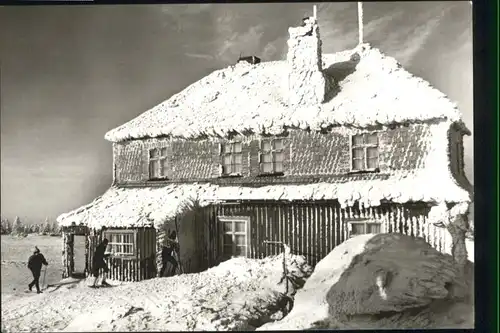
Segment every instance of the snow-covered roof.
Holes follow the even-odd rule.
[[[469,193],[450,179],[430,179],[431,175],[401,173],[393,175],[388,179],[378,179],[358,181],[343,183],[324,183],[300,185],[273,185],[258,187],[230,186],[221,186],[209,183],[171,184],[161,187],[122,188],[118,187],[113,187],[89,204],[65,214],[60,215],[57,220],[63,226],[67,226],[83,224],[93,228],[110,227],[142,227],[149,226],[160,227],[162,223],[175,216],[183,205],[189,201],[198,200],[202,206],[221,201],[240,200],[280,200],[284,201],[303,200],[339,200],[342,206],[352,206],[358,201],[365,207],[380,205],[382,200],[388,200],[399,203],[414,201],[435,202],[466,202],[470,201]],[[435,186],[429,186],[429,184],[440,184]]]
[[[223,137],[232,132],[279,134],[287,127],[317,130],[330,126],[346,126],[363,127],[428,121],[438,119],[461,123],[461,115],[456,106],[441,92],[431,86],[428,82],[409,73],[394,59],[385,55],[377,49],[364,44],[352,50],[323,55],[323,73],[334,80],[336,87],[325,101],[312,106],[292,107],[288,105],[285,88],[289,66],[288,61],[265,62],[253,65],[243,62],[214,72],[194,83],[165,101],[126,123],[106,133],[105,138],[113,142],[148,137],[168,136],[186,138],[205,136],[216,136]]]

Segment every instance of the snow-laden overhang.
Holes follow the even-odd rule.
[[[275,185],[259,187],[227,186],[221,186],[207,183],[179,184],[172,184],[157,188],[125,188],[113,187],[91,203],[68,213],[60,215],[57,220],[62,226],[83,225],[98,229],[105,227],[111,228],[130,227],[154,227],[158,228],[166,221],[176,216],[183,205],[190,202],[197,201],[203,206],[219,202],[241,200],[277,201],[316,200],[338,200],[343,207],[352,206],[359,202],[363,207],[378,206],[385,200],[397,203],[420,202],[438,203],[443,202],[470,202],[470,196],[468,192],[460,187],[450,179],[446,180],[440,179],[439,186],[435,186],[437,179],[425,179],[422,175],[406,173],[394,176],[384,180],[380,179],[357,181],[337,184],[333,183],[325,183],[301,185]]]
[[[323,55],[323,73],[326,78],[331,78],[336,85],[324,102],[306,106],[290,106],[286,95],[287,75],[290,66],[286,61],[266,62],[253,65],[243,62],[214,72],[194,83],[172,97],[128,122],[106,133],[105,138],[113,142],[149,137],[166,136],[184,138],[195,138],[207,136],[224,137],[232,133],[281,134],[285,128],[296,128],[316,130],[333,126],[347,126],[363,128],[372,126],[389,125],[431,121],[440,119],[452,122],[461,122],[461,115],[455,104],[426,81],[409,73],[394,59],[367,45],[361,45],[355,49],[334,54]]]

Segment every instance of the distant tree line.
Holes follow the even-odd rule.
[[[1,235],[10,235],[25,236],[29,234],[48,235],[53,236],[57,236],[61,235],[61,229],[56,220],[51,223],[47,217],[43,224],[24,224],[19,217],[16,217],[14,221],[12,222],[6,218],[1,218]]]

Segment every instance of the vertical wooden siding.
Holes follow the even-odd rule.
[[[422,237],[434,247],[443,252],[449,251],[451,240],[446,229],[434,226],[426,221],[429,209],[425,206],[416,204],[411,205],[387,204],[371,208],[348,207],[343,210],[336,201],[323,201],[319,202],[268,203],[260,202],[245,202],[238,204],[223,204],[206,207],[203,218],[207,234],[205,238],[206,253],[202,254],[202,262],[207,262],[209,267],[219,262],[219,252],[221,247],[217,220],[217,216],[250,216],[250,257],[257,258],[279,254],[282,250],[278,244],[264,244],[264,240],[285,242],[290,248],[292,252],[306,257],[310,264],[314,265],[329,253],[333,248],[346,240],[348,236],[347,225],[346,221],[352,218],[372,218],[381,222],[382,232],[397,232],[418,237]]]
[[[136,253],[132,256],[109,257],[105,260],[109,269],[109,273],[104,273],[104,269],[100,271],[100,275],[104,275],[108,279],[123,281],[138,281],[155,277],[156,275],[156,265],[155,261],[156,249],[156,230],[153,228],[138,228],[135,233]],[[87,265],[89,268],[87,276],[92,275],[92,266],[93,256],[96,248],[103,238],[103,232],[98,233],[94,232],[88,236],[88,245]]]

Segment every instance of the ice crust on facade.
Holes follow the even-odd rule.
[[[426,154],[417,170],[391,171],[388,178],[331,183],[316,183],[304,185],[271,185],[259,187],[229,186],[221,186],[211,183],[171,184],[158,188],[153,187],[139,188],[126,188],[112,187],[103,195],[90,204],[61,215],[57,219],[62,226],[69,226],[73,223],[87,225],[92,228],[111,227],[123,227],[160,226],[163,221],[175,216],[181,206],[191,200],[199,200],[203,206],[214,202],[228,200],[338,200],[342,207],[353,206],[358,202],[363,207],[378,206],[385,200],[401,203],[422,201],[432,203],[468,203],[471,199],[471,193],[459,185],[451,173],[448,160],[449,148],[446,134],[451,123],[444,121],[430,126],[432,135],[428,136]]]
[[[421,122],[444,119],[462,124],[461,115],[455,104],[448,99],[446,95],[431,86],[428,82],[409,73],[394,59],[365,44],[352,50],[322,56],[322,72],[309,71],[314,78],[322,82],[310,89],[296,89],[288,93],[289,84],[299,84],[296,71],[289,69],[296,63],[292,61],[265,62],[254,65],[243,62],[213,72],[162,103],[124,124],[106,133],[105,138],[114,142],[145,137],[167,136],[185,138],[194,138],[206,136],[224,137],[231,133],[282,134],[285,128],[296,128],[318,130],[332,126],[348,126],[362,128],[373,126]],[[288,95],[297,92],[317,96],[325,77],[332,82],[325,101],[311,104],[300,104],[301,96],[296,96],[290,101]],[[314,81],[306,84],[314,85]]]

